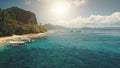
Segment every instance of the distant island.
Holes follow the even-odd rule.
[[[48,24],[43,25],[49,30],[67,30],[68,28],[60,25]]]
[[[16,7],[10,7],[12,8],[2,9],[0,7],[0,37],[9,36],[16,35],[20,35],[34,33],[42,33],[47,32],[46,26],[45,28],[43,25],[38,25],[37,21],[36,16],[33,12],[27,11],[23,9]]]

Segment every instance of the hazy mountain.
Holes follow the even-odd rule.
[[[49,30],[62,30],[63,29],[64,30],[68,28],[63,26],[58,25],[48,24],[43,25]]]
[[[120,30],[120,27],[107,27],[95,28],[88,27],[84,27],[80,29],[92,30]]]

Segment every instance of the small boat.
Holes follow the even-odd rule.
[[[79,30],[77,31],[75,32],[82,32]]]
[[[24,41],[26,43],[30,43],[34,41],[30,38],[26,38],[28,37],[24,38],[20,38],[20,41]]]
[[[81,32],[80,28],[78,28],[77,32]]]
[[[27,44],[32,42],[33,40],[29,38],[25,37],[23,38],[19,38],[15,40],[10,41],[8,42],[8,46],[18,47],[21,46],[26,46]]]
[[[19,46],[25,46],[27,44],[23,41],[9,41],[8,44],[8,46],[18,47]]]
[[[70,31],[73,32],[73,30]]]

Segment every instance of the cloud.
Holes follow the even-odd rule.
[[[71,7],[78,7],[84,4],[85,4],[86,0],[68,0],[68,4],[69,3]]]
[[[120,27],[120,12],[115,12],[110,15],[92,15],[89,17],[82,17],[80,16],[72,19],[64,20],[66,19],[63,20],[58,20],[53,22],[57,22],[52,24],[67,26],[68,27]]]
[[[35,0],[39,2],[44,2],[52,4],[52,3],[61,2],[62,2],[66,5],[70,7],[78,7],[86,3],[87,0]]]
[[[118,26],[119,25],[120,27],[120,12],[114,12],[116,13],[112,13],[112,14],[107,16],[106,14],[106,16],[102,15],[92,15],[89,17],[84,18],[82,17],[77,17],[73,19],[70,21],[68,22],[70,22],[69,24],[71,27],[74,23],[74,26],[79,26],[83,27],[88,26],[92,26],[97,27],[102,26],[106,27],[104,26],[112,26],[117,25]]]
[[[37,0],[39,2],[42,0]]]
[[[24,0],[24,4],[29,6],[30,5],[32,4],[32,1],[30,0]]]

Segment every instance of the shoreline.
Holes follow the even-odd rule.
[[[39,38],[44,37],[48,35],[48,32],[44,32],[46,33],[42,33],[32,34],[33,33],[29,34],[20,35],[16,35],[5,37],[0,37],[0,44],[4,44],[11,40],[15,40],[15,39],[23,37],[35,38]]]

